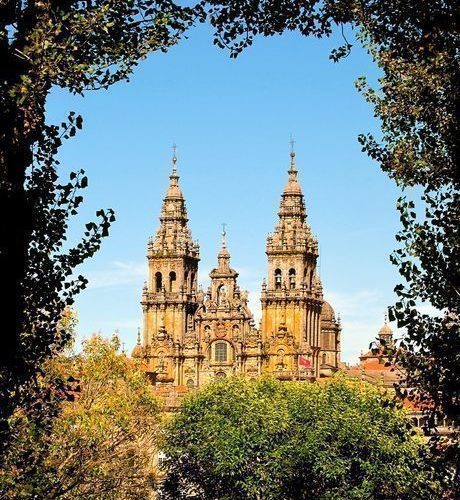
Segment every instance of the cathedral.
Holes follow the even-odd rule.
[[[339,368],[341,326],[330,304],[324,300],[322,284],[317,272],[318,244],[308,224],[304,197],[299,183],[294,151],[291,150],[287,182],[282,193],[277,223],[272,234],[267,237],[266,250],[268,264],[266,277],[261,285],[262,320],[257,328],[248,305],[248,293],[239,288],[238,273],[232,266],[224,228],[221,248],[217,256],[217,266],[209,273],[210,283],[206,291],[198,286],[199,246],[193,239],[189,228],[185,200],[179,185],[176,154],[172,159],[172,169],[168,188],[161,208],[160,225],[155,236],[149,240],[147,252],[149,275],[142,292],[143,333],[133,354],[144,358],[147,372],[157,387],[197,387],[213,379],[238,374],[251,378],[269,374],[281,380],[300,380],[311,381],[332,375]]]

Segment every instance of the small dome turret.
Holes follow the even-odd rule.
[[[393,345],[393,331],[388,323],[387,317],[386,313],[383,326],[379,329],[378,336],[380,344],[384,344],[385,346],[390,347]]]
[[[331,305],[326,301],[324,301],[322,307],[321,315],[321,319],[324,321],[329,321],[334,322],[335,320],[335,314],[333,309]]]
[[[138,328],[137,337],[137,341],[136,345],[133,349],[131,356],[134,358],[142,358],[144,354],[144,350],[141,344],[141,337],[140,328]]]

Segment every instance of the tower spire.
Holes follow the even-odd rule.
[[[173,153],[171,160],[172,164],[172,170],[170,176],[170,183],[168,191],[166,197],[182,197],[181,191],[179,187],[179,176],[177,170],[177,156],[176,154],[177,146],[174,142],[172,147]]]
[[[222,225],[222,229],[221,238],[222,236],[221,245],[221,249],[218,254],[218,270],[225,273],[229,271],[229,265],[230,255],[226,243],[226,225],[224,222]]]
[[[165,197],[164,197],[160,215],[160,225],[150,247],[152,251],[163,253],[173,253],[177,255],[189,254],[198,257],[198,246],[192,239],[190,230],[187,225],[188,219],[185,201],[179,183],[179,176],[177,170],[177,166],[176,143],[173,144],[172,165],[172,170],[169,176],[169,183]]]
[[[290,164],[288,172],[288,181],[285,187],[283,195],[293,195],[297,196],[302,195],[302,193],[297,177],[298,172],[295,161],[295,153],[294,146],[295,142],[291,134],[290,146],[291,144],[290,159]]]

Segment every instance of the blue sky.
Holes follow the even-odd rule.
[[[227,53],[213,46],[209,29],[203,25],[190,32],[188,38],[165,54],[156,53],[140,64],[129,83],[119,83],[109,90],[89,93],[84,98],[72,96],[57,89],[50,95],[47,106],[48,122],[60,123],[71,109],[84,116],[84,129],[61,149],[62,174],[83,167],[90,178],[81,213],[71,224],[70,236],[74,241],[98,208],[113,207],[118,218],[100,252],[79,270],[90,279],[89,288],[77,299],[79,341],[97,330],[108,336],[117,328],[128,350],[133,347],[142,316],[139,303],[142,285],[147,276],[146,253],[147,238],[156,231],[161,201],[167,187],[173,141],[177,142],[180,180],[187,203],[192,233],[201,245],[200,282],[207,287],[209,271],[215,264],[220,242],[221,222],[227,223],[228,244],[234,268],[240,272],[240,286],[250,291],[251,303],[256,319],[260,317],[258,294],[266,271],[265,238],[273,228],[289,161],[289,137],[293,133],[300,177],[312,230],[319,240],[325,297],[343,319],[342,347],[344,361],[354,362],[362,349],[366,349],[382,323],[386,306],[393,301],[393,287],[398,281],[397,272],[389,262],[389,254],[395,246],[394,235],[399,225],[395,205],[398,189],[361,150],[356,138],[360,132],[378,132],[378,125],[369,106],[353,87],[357,76],[366,75],[375,80],[378,73],[368,55],[357,47],[347,59],[335,65],[327,58],[331,48],[340,44],[340,39],[320,40],[308,39],[292,34],[266,39],[260,38],[235,61]]]

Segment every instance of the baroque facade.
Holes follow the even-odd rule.
[[[181,386],[196,387],[213,379],[237,373],[252,378],[268,373],[282,380],[312,380],[333,374],[339,367],[341,326],[330,304],[324,300],[322,284],[317,272],[318,244],[308,224],[304,198],[297,176],[294,151],[291,151],[287,183],[282,193],[277,226],[267,239],[268,277],[263,281],[261,294],[262,320],[257,329],[248,305],[248,293],[239,289],[238,272],[232,268],[224,230],[222,234],[222,246],[217,258],[217,267],[210,272],[210,285],[206,292],[198,286],[199,246],[191,237],[184,197],[180,188],[177,170],[177,158],[173,156],[169,186],[161,208],[160,224],[155,237],[149,240],[148,253],[149,276],[142,293],[143,333],[134,354],[145,359],[147,370],[156,386],[176,387]]]

